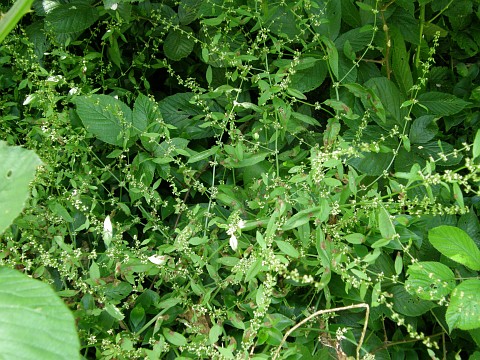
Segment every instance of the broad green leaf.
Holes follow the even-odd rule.
[[[176,129],[171,130],[171,136],[180,137],[187,139],[199,139],[209,137],[214,134],[212,127],[200,127],[203,123],[203,109],[198,105],[190,103],[191,98],[195,95],[192,93],[177,93],[161,100],[158,105],[164,120],[167,124],[173,125]],[[214,103],[209,106],[211,111],[225,111]]]
[[[404,100],[404,96],[400,92],[395,84],[385,77],[376,77],[369,80],[363,85],[371,91],[371,95],[368,99],[370,106],[379,111],[383,108],[385,112],[385,122],[382,118],[382,114],[378,114],[379,121],[377,120],[378,125],[386,129],[390,129],[396,125],[402,128],[405,122],[404,118],[407,113],[407,109],[402,109],[401,106]],[[378,100],[374,98],[378,96]]]
[[[164,42],[163,47],[165,55],[171,60],[178,61],[188,56],[193,50],[195,44],[194,39],[193,30],[187,26],[183,26],[178,30],[171,30],[168,34]]]
[[[426,143],[431,140],[437,135],[438,131],[438,127],[436,123],[436,117],[432,115],[424,115],[414,120],[410,129],[409,136],[411,143],[417,144],[421,144]]]
[[[2,234],[5,230],[21,212],[29,195],[29,184],[34,178],[36,168],[42,163],[34,152],[17,146],[13,147],[7,146],[6,142],[0,141],[0,234]]]
[[[98,10],[87,1],[77,0],[65,4],[61,4],[57,6],[51,11],[47,13],[46,22],[52,27],[54,32],[58,34],[70,34],[80,32],[88,28],[98,20]]]
[[[455,287],[455,275],[449,267],[438,262],[416,262],[408,267],[407,274],[408,278],[406,281],[405,287],[410,294],[415,295],[424,300],[439,300],[446,297]]]
[[[421,299],[417,296],[411,295],[406,291],[403,285],[395,285],[391,290],[393,305],[393,310],[403,315],[416,317],[421,315],[427,312],[436,306],[434,302],[426,301]]]
[[[178,9],[178,17],[181,24],[184,25],[190,24],[192,22],[197,18],[198,11],[203,1],[201,0],[181,0]]]
[[[313,90],[321,86],[325,79],[327,74],[327,66],[325,61],[318,59],[314,59],[316,60],[311,66],[304,69],[296,69],[299,67],[295,67],[295,73],[290,76],[290,87],[291,87],[297,90],[302,94]]]
[[[96,280],[100,278],[100,270],[98,264],[94,261],[92,261],[92,263],[89,269],[89,273],[90,277],[92,280]]]
[[[354,234],[349,234],[344,237],[346,241],[352,244],[362,244],[365,240],[365,235],[364,235],[360,233],[352,233]]]
[[[14,270],[6,268],[0,268],[0,340],[1,358],[5,360],[50,359],[59,359],[72,360],[80,358],[80,344],[76,330],[74,317],[63,301],[58,297],[50,286]]]
[[[147,125],[152,122],[159,120],[159,114],[155,112],[155,108],[157,105],[148,97],[140,93],[135,101],[133,109],[133,121],[133,134],[142,133],[147,129]]]
[[[419,95],[417,99],[420,105],[425,106],[430,114],[441,116],[446,116],[453,115],[461,111],[470,104],[470,103],[463,100],[451,94],[439,92],[427,92]],[[425,111],[417,105],[414,109],[414,113],[418,116],[424,114]]]
[[[450,332],[456,328],[463,330],[472,330],[480,327],[480,295],[479,297],[480,289],[480,279],[469,279],[464,281],[455,288],[451,294],[450,302],[445,315],[447,324],[448,324]]]
[[[319,20],[313,22],[312,27],[317,34],[324,35],[328,36],[328,39],[335,40],[339,34],[342,17],[342,7],[341,1],[336,1],[314,0],[315,6],[305,7],[307,14]]]
[[[187,339],[181,334],[177,332],[173,331],[168,328],[163,328],[163,334],[165,337],[167,341],[176,346],[183,346],[187,345]]]
[[[378,211],[378,217],[379,229],[382,236],[385,239],[391,240],[395,235],[396,234],[395,227],[390,217],[390,215],[386,209],[382,206],[381,206]]]
[[[212,345],[216,343],[222,334],[223,332],[223,328],[217,324],[216,324],[212,326],[209,332],[209,341]]]
[[[285,241],[279,240],[277,240],[275,241],[279,249],[285,254],[294,258],[298,258],[300,255],[298,251],[289,243]]]
[[[454,226],[443,225],[432,229],[429,232],[429,240],[433,247],[435,247],[440,253],[453,260],[474,270],[479,271],[480,269],[480,251],[474,242],[466,232]]]
[[[81,96],[75,99],[77,107],[77,113],[81,120],[87,130],[101,140],[112,145],[122,146],[125,140],[128,140],[132,125],[132,110],[123,102],[111,96],[103,95],[91,95],[89,96]]]
[[[391,33],[391,40],[393,41],[392,52],[392,70],[399,88],[403,95],[407,95],[410,91],[413,85],[413,80],[411,70],[409,64],[410,57],[407,52],[404,39],[400,31],[397,30],[397,28],[392,28]]]

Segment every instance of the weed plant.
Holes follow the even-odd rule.
[[[84,359],[283,359],[358,358],[371,359],[478,358],[480,342],[480,291],[479,156],[479,1],[443,1],[317,0],[275,1],[259,0],[105,1],[74,0],[70,1],[35,1],[33,13],[0,46],[0,132],[2,140],[34,150],[44,162],[33,183],[29,206],[0,239],[0,265],[15,268],[51,284],[75,314]]]

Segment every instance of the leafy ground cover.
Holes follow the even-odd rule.
[[[320,0],[276,1],[235,0],[129,1],[34,1],[33,10],[0,45],[0,138],[9,145],[34,150],[42,162],[31,185],[31,195],[21,216],[0,237],[0,264],[49,283],[74,314],[84,359],[317,359],[321,358],[408,359],[480,359],[480,271],[479,174],[480,151],[479,0],[324,1]]]

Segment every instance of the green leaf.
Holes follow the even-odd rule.
[[[312,27],[317,34],[326,35],[330,40],[335,40],[339,33],[341,24],[342,16],[342,7],[341,1],[336,1],[314,0],[316,6],[305,7],[307,14],[313,18],[319,19],[313,23]]]
[[[475,159],[479,157],[480,155],[480,129],[478,129],[476,134],[473,145],[473,159]]]
[[[354,234],[349,234],[344,237],[346,241],[352,244],[362,244],[365,240],[365,235],[364,235],[360,233],[352,233]]]
[[[327,74],[328,69],[325,61],[317,59],[313,59],[316,61],[311,66],[303,69],[300,69],[302,62],[313,58],[302,58],[300,61],[300,65],[295,67],[295,73],[290,76],[290,87],[297,90],[302,94],[313,90],[321,86],[325,79]]]
[[[300,254],[292,245],[285,241],[279,240],[277,240],[275,241],[279,249],[285,254],[294,258],[298,258],[300,255]]]
[[[90,277],[92,280],[96,280],[100,278],[100,270],[98,264],[94,261],[92,261],[92,263],[89,269],[89,273]]]
[[[282,226],[282,230],[286,231],[291,229],[296,228],[310,221],[311,218],[313,217],[321,222],[327,221],[330,211],[330,207],[326,201],[323,204],[323,205],[310,208],[301,211],[294,215],[286,221],[286,223]]]
[[[218,146],[213,146],[213,147],[207,150],[205,150],[201,152],[199,152],[189,158],[187,163],[194,163],[208,158],[213,155],[217,153],[218,149]]]
[[[454,289],[456,284],[455,280],[455,276],[451,269],[445,265],[438,262],[417,262],[409,266],[407,273],[408,278],[406,281],[405,287],[411,295],[415,295],[424,300],[439,300],[445,297]]]
[[[378,213],[378,217],[379,229],[382,236],[385,239],[391,240],[395,235],[396,234],[395,227],[390,217],[390,215],[386,209],[382,206],[379,209]]]
[[[446,116],[453,115],[463,110],[470,103],[463,100],[451,94],[438,92],[427,92],[429,93],[424,93],[418,96],[417,101],[418,99],[419,104],[424,106],[428,109],[429,113],[440,116]],[[414,113],[418,116],[424,113],[424,111],[417,104],[414,108]]]
[[[146,131],[148,124],[157,120],[158,115],[155,117],[155,110],[154,110],[157,105],[149,97],[142,94],[140,94],[135,101],[132,114],[133,118],[133,134],[137,134]]]
[[[195,42],[194,41],[193,30],[189,27],[183,26],[178,30],[173,30],[169,32],[164,42],[163,47],[165,55],[171,60],[178,61],[188,56],[193,50]]]
[[[392,52],[392,71],[400,90],[403,95],[407,95],[410,91],[413,85],[413,80],[411,70],[409,64],[410,57],[407,52],[404,39],[400,31],[396,27],[391,29],[391,40],[393,41]]]
[[[86,129],[100,140],[112,145],[123,146],[124,140],[128,140],[128,130],[132,124],[132,111],[125,103],[111,96],[103,95],[91,95],[89,96],[80,96],[74,100],[77,106],[77,113]]]
[[[223,333],[223,328],[217,324],[216,324],[214,325],[213,325],[209,332],[209,341],[211,345],[215,344]]]
[[[436,117],[432,115],[424,115],[414,120],[410,129],[409,136],[411,143],[417,144],[421,144],[426,143],[434,138],[438,132],[438,127],[436,123]]]
[[[176,346],[183,346],[187,345],[187,339],[181,334],[177,332],[173,331],[168,328],[163,328],[163,334],[168,342]]]
[[[416,317],[421,315],[427,312],[436,306],[433,302],[423,300],[416,296],[409,294],[405,289],[403,285],[395,285],[390,292],[392,295],[393,305],[393,309],[397,312],[403,315]]]
[[[51,11],[47,13],[46,20],[52,27],[54,32],[58,34],[69,34],[83,31],[88,28],[98,20],[98,12],[96,8],[90,5],[90,2],[78,0],[77,1],[73,1],[66,4],[61,4],[57,6]]]
[[[13,30],[15,26],[20,20],[24,15],[28,13],[33,2],[33,0],[17,0],[12,6],[7,13],[2,15],[0,18],[0,44],[12,29]]]
[[[108,303],[105,307],[105,311],[111,316],[115,319],[120,321],[124,319],[124,315],[122,313],[116,306],[111,303]]]
[[[32,151],[24,149],[20,147],[9,147],[6,142],[0,141],[0,234],[2,234],[5,230],[21,212],[29,195],[29,184],[34,178],[36,168],[42,163],[37,155]]]
[[[327,49],[328,61],[331,70],[336,79],[339,80],[339,57],[337,48],[336,48],[334,43],[329,39],[327,39],[323,36],[322,35],[322,40],[325,44]]]
[[[80,358],[80,344],[76,330],[74,317],[63,301],[58,297],[50,286],[14,270],[6,268],[0,268],[0,340],[1,358],[5,360],[32,359],[59,359],[72,360]]]
[[[467,233],[459,228],[452,226],[443,225],[432,229],[429,232],[429,240],[433,247],[435,247],[440,253],[453,260],[474,270],[479,271],[480,269],[480,251],[474,242]]]
[[[480,327],[480,295],[479,297],[480,289],[480,279],[469,279],[464,281],[455,288],[451,294],[450,302],[445,315],[447,324],[448,324],[450,332],[456,328],[463,330],[472,330]]]

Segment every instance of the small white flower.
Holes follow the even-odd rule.
[[[166,262],[167,258],[167,257],[163,255],[158,255],[156,254],[149,257],[148,258],[149,261],[156,265],[162,266],[160,265],[162,265]]]
[[[230,238],[229,244],[233,251],[237,251],[236,250],[238,246],[238,244],[237,237],[234,235],[236,234],[232,234]]]
[[[78,93],[79,89],[76,87],[74,87],[70,89],[68,93],[70,95],[74,95]]]
[[[110,245],[113,235],[113,228],[110,216],[107,216],[104,221],[103,230],[103,239],[107,247]]]
[[[113,3],[110,7],[111,10],[116,10],[118,7],[118,3]]]
[[[241,229],[245,227],[245,222],[242,218],[238,223],[238,228]]]

